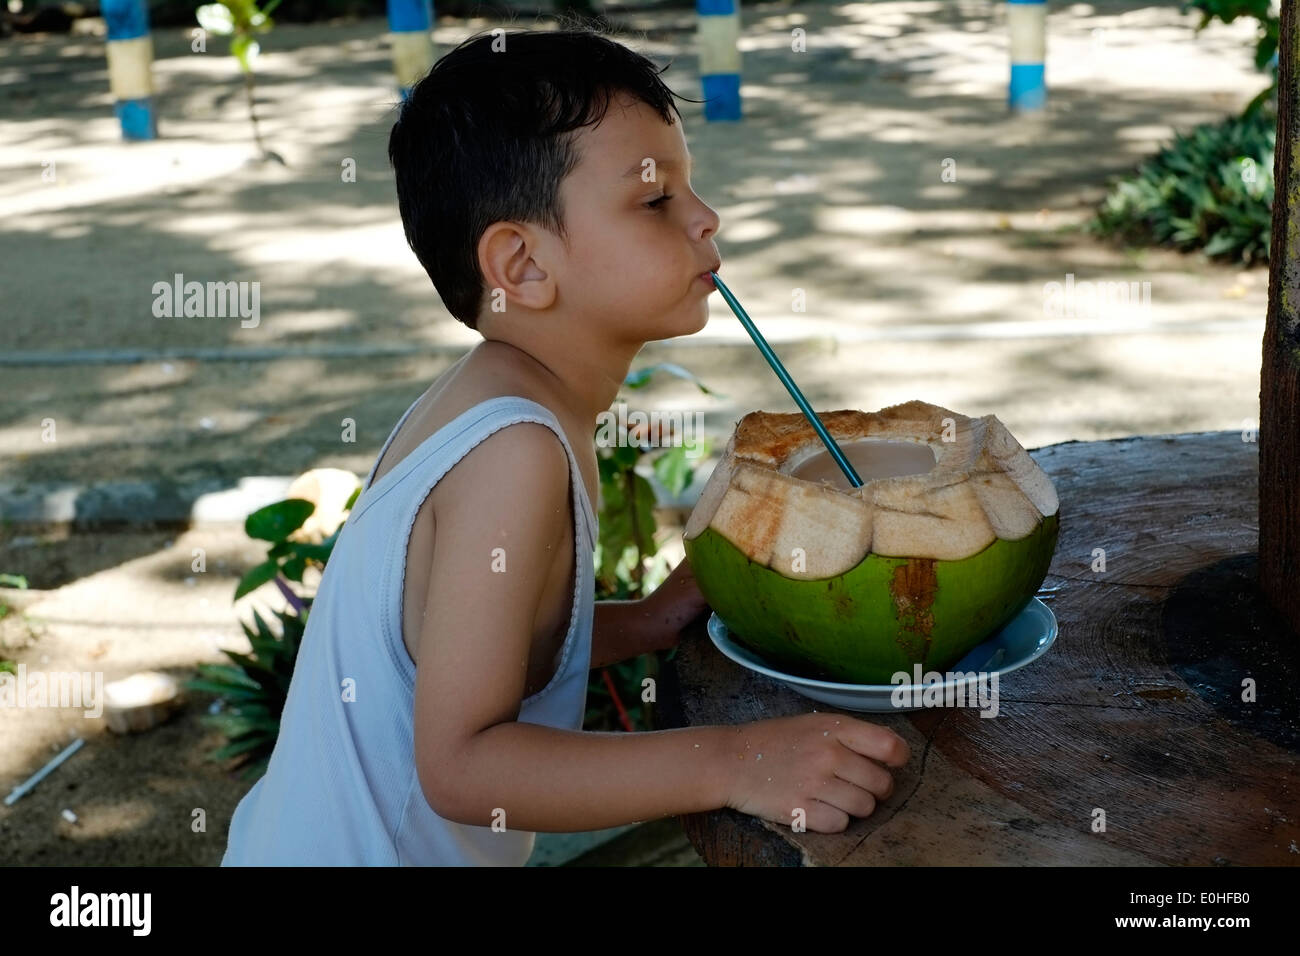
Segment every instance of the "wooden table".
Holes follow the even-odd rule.
[[[896,792],[868,818],[853,818],[843,834],[802,833],[726,809],[681,818],[691,842],[709,865],[953,865],[957,864],[1284,865],[1300,864],[1300,816],[1297,642],[1254,590],[1253,553],[1257,546],[1257,446],[1234,431],[1057,444],[1031,452],[1058,488],[1062,532],[1045,587],[1059,587],[1049,602],[1061,627],[1055,646],[1037,662],[1001,678],[999,716],[983,719],[975,708],[932,709],[901,714],[852,714],[891,727],[910,743],[913,760],[895,774]],[[739,723],[805,712],[834,710],[734,664],[714,648],[699,619],[661,674],[660,724],[670,727]],[[1241,701],[1245,677],[1256,681],[1257,701]],[[1105,572],[1092,571],[1096,548],[1105,549]],[[1105,810],[1105,832],[1093,832],[1096,809]]]

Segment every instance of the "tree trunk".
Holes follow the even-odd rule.
[[[1300,174],[1295,105],[1300,96],[1297,86],[1297,58],[1300,54],[1300,27],[1293,2],[1282,2],[1279,38],[1280,56],[1268,312],[1264,336],[1260,399],[1259,464],[1259,559],[1260,589],[1289,623],[1292,633],[1300,637],[1300,412]]]

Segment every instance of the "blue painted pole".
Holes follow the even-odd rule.
[[[101,11],[107,30],[106,48],[111,92],[115,98],[114,110],[120,122],[123,138],[127,140],[151,140],[157,138],[156,114],[154,109],[152,72],[153,52],[146,0],[102,0]]]
[[[740,90],[741,59],[738,44],[740,32],[739,0],[697,0],[698,27],[697,38],[701,78],[705,102],[704,111],[706,121],[739,121],[742,117]]]
[[[1008,21],[1010,36],[1011,72],[1008,103],[1012,110],[1026,112],[1042,110],[1046,104],[1045,63],[1046,31],[1046,0],[1008,0]]]
[[[431,0],[387,0],[387,10],[392,44],[394,68],[402,100],[406,99],[414,83],[430,70],[434,62],[434,47],[431,34],[434,14]]]

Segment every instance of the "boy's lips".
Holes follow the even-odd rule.
[[[711,285],[715,285],[711,273],[716,273],[720,268],[721,264],[720,261],[711,266],[709,270],[699,274],[699,278],[707,282]]]

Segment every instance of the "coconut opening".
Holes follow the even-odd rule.
[[[928,444],[884,439],[862,439],[850,442],[838,442],[840,448],[864,483],[878,479],[930,473],[936,467],[938,458]],[[835,488],[847,491],[853,487],[828,451],[823,448],[801,459],[787,473],[800,480],[829,482]]]

